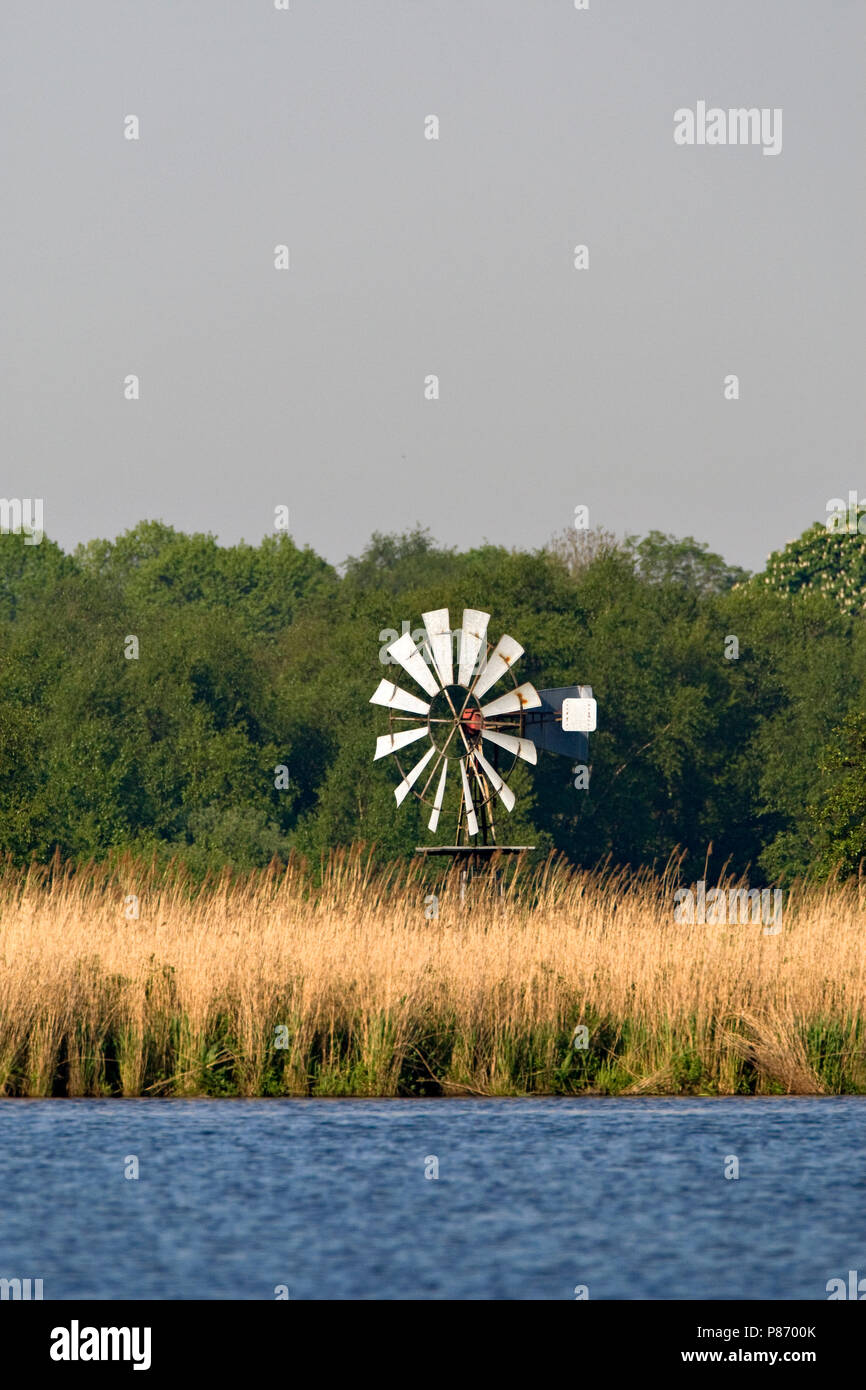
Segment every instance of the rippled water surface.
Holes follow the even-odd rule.
[[[0,1101],[0,1277],[43,1278],[45,1298],[271,1298],[285,1284],[292,1299],[573,1298],[576,1285],[587,1285],[590,1298],[826,1298],[826,1280],[854,1269],[866,1274],[866,1098],[783,1099],[616,1099],[345,1101]],[[723,1176],[728,1155],[739,1160],[739,1179]],[[138,1180],[123,1176],[132,1156],[138,1159]]]

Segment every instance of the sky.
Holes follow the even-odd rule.
[[[4,0],[0,8],[0,150],[5,194],[0,239],[4,283],[0,351],[3,496],[43,498],[45,532],[67,549],[156,517],[180,529],[258,543],[288,506],[291,535],[336,563],[361,551],[373,532],[427,527],[442,545],[536,548],[575,522],[575,507],[588,507],[588,522],[622,534],[658,530],[699,539],[751,570],[853,490],[864,496],[864,194],[866,6],[856,0],[726,0],[725,5],[666,0],[483,0],[294,0],[287,11],[263,0]],[[676,144],[674,112],[697,106],[781,110],[781,151],[767,155],[760,144]],[[275,268],[275,246],[288,246],[289,269]],[[587,246],[588,267],[575,268],[575,246]]]

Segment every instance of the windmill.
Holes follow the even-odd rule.
[[[514,638],[503,634],[494,646],[488,638],[489,613],[465,608],[460,628],[452,633],[448,608],[423,613],[424,632],[419,643],[406,631],[386,649],[391,661],[401,666],[427,699],[383,679],[369,702],[389,710],[389,732],[377,738],[374,761],[393,754],[401,780],[394,793],[399,807],[411,792],[430,808],[428,830],[436,832],[448,792],[458,802],[455,844],[424,847],[416,852],[467,857],[476,862],[495,852],[516,853],[533,847],[498,844],[495,819],[500,804],[510,814],[516,797],[507,783],[519,760],[535,765],[539,749],[584,760],[588,754],[588,733],[596,729],[596,704],[589,686],[574,686],[538,691],[530,682],[519,683],[513,669],[525,650]],[[506,689],[498,695],[493,688],[505,679]]]

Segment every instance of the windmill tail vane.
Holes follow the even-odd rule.
[[[389,732],[377,738],[374,761],[393,754],[401,780],[394,793],[399,807],[411,792],[430,808],[428,830],[436,832],[448,788],[456,795],[458,812],[455,849],[472,841],[496,845],[495,812],[500,802],[509,814],[515,806],[515,795],[507,783],[519,761],[535,765],[539,749],[581,759],[588,755],[588,733],[596,729],[596,704],[589,686],[572,686],[539,691],[529,682],[519,683],[513,668],[524,654],[523,646],[506,634],[494,646],[488,638],[489,613],[465,608],[460,629],[452,635],[448,608],[423,613],[424,635],[419,645],[407,631],[387,648],[387,654],[425,694],[426,699],[383,678],[369,702],[389,711]],[[421,757],[410,765],[405,761],[419,750],[405,751],[425,740],[427,745]],[[493,688],[503,680],[507,688],[498,695]]]

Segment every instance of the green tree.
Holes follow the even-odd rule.
[[[859,707],[849,713],[829,739],[821,757],[821,769],[826,779],[820,794],[809,806],[815,850],[814,866],[818,873],[825,875],[837,870],[844,876],[858,872],[866,854],[866,712]]]
[[[781,551],[773,552],[768,559],[765,573],[752,582],[764,584],[788,595],[822,594],[829,597],[843,612],[861,614],[866,604],[866,534],[840,529],[829,530],[827,525],[816,522],[798,538],[789,542]],[[857,520],[863,518],[866,527],[866,509],[857,509]]]

